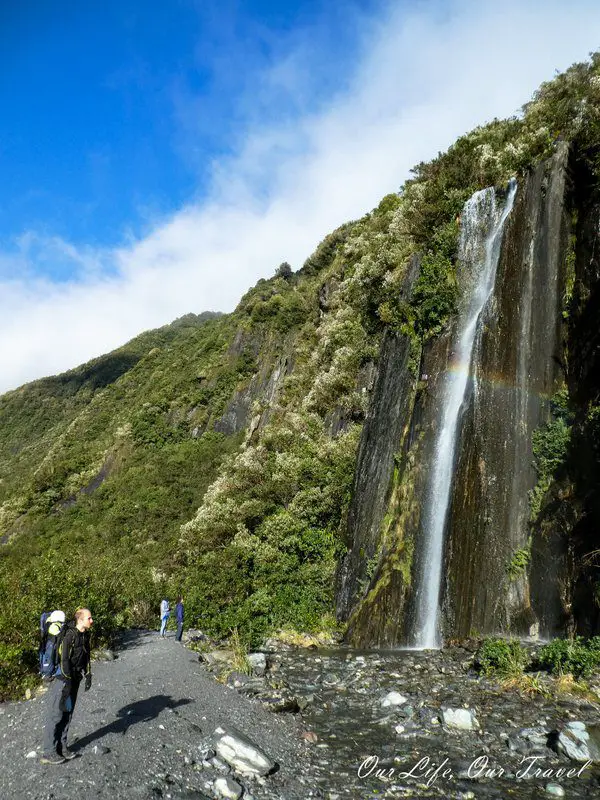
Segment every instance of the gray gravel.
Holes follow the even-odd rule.
[[[80,692],[70,731],[70,745],[79,757],[57,766],[39,764],[45,715],[45,696],[34,697],[31,701],[0,705],[0,736],[2,759],[0,774],[0,799],[5,800],[86,800],[90,798],[214,798],[213,781],[221,774],[227,774],[227,766],[209,762],[211,738],[216,727],[233,725],[257,744],[280,767],[276,773],[262,779],[230,775],[245,787],[245,797],[276,799],[307,797],[306,787],[297,780],[306,768],[306,744],[301,738],[302,727],[295,717],[274,715],[232,689],[216,682],[198,662],[197,655],[177,642],[172,635],[162,640],[154,632],[133,632],[127,635],[115,661],[93,663],[94,684],[88,693]]]

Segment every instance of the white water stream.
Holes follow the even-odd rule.
[[[451,492],[457,440],[460,435],[459,424],[460,414],[468,384],[475,339],[481,314],[492,293],[501,246],[504,224],[513,206],[517,185],[515,180],[511,180],[505,205],[500,211],[497,207],[494,189],[488,188],[474,194],[466,203],[461,218],[461,235],[459,249],[459,265],[467,274],[471,292],[459,314],[454,351],[448,370],[443,380],[440,418],[425,495],[421,526],[423,539],[416,595],[415,622],[412,645],[418,648],[436,648],[441,646],[439,610],[444,543],[444,532]]]

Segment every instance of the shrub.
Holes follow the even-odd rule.
[[[568,406],[568,397],[566,389],[561,389],[553,397],[550,404],[552,418],[548,424],[533,432],[533,444],[534,464],[538,477],[537,484],[530,493],[531,520],[535,520],[540,512],[544,496],[566,461],[571,440],[573,415]]]
[[[513,677],[522,673],[528,662],[528,656],[524,647],[516,640],[507,640],[499,638],[489,638],[483,642],[476,655],[476,663],[480,672],[487,676],[496,675],[506,677]]]
[[[36,652],[33,647],[25,646],[11,646],[0,643],[0,702],[17,697],[27,688],[32,688],[37,682],[35,671],[38,665]]]
[[[531,555],[530,542],[524,547],[516,551],[515,551],[508,564],[507,569],[507,573],[510,580],[515,580],[526,573],[531,559]]]
[[[540,667],[547,670],[556,675],[570,673],[576,677],[587,677],[596,669],[600,667],[600,635],[588,640],[578,636],[571,640],[565,639],[556,639],[542,647],[538,655],[538,663]]]
[[[275,273],[275,277],[284,278],[282,279],[289,280],[293,275],[293,270],[288,262],[282,262],[277,269]]]

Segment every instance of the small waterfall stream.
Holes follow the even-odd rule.
[[[461,235],[459,249],[459,263],[461,272],[466,274],[468,288],[459,315],[453,354],[443,385],[439,422],[425,494],[421,525],[422,541],[417,582],[414,623],[410,643],[417,648],[438,648],[441,644],[439,609],[445,526],[450,498],[457,443],[460,434],[459,421],[470,374],[476,375],[476,369],[471,366],[473,351],[481,315],[493,290],[505,222],[513,206],[517,185],[515,180],[511,180],[504,208],[498,210],[494,188],[488,188],[475,193],[465,205],[461,219]]]

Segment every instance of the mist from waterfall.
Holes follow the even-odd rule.
[[[488,188],[475,193],[466,203],[461,216],[461,233],[459,245],[459,272],[466,277],[462,306],[459,310],[457,326],[450,363],[443,380],[439,424],[433,450],[433,456],[424,497],[424,506],[421,518],[421,548],[418,570],[414,622],[409,644],[418,648],[436,648],[441,646],[440,617],[440,598],[445,528],[451,492],[457,445],[460,435],[459,423],[470,376],[476,374],[476,365],[472,365],[473,350],[482,313],[492,293],[500,254],[504,224],[513,207],[517,186],[514,179],[510,183],[504,207],[498,208],[494,188]]]

